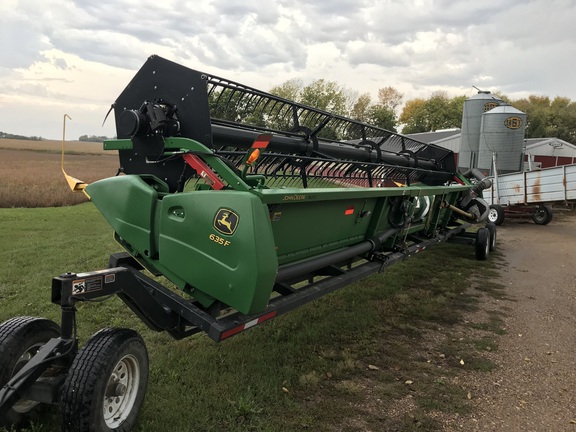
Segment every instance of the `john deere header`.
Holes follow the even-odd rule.
[[[113,104],[118,140],[105,142],[105,149],[118,150],[122,175],[88,185],[86,192],[116,231],[118,241],[151,272],[164,275],[207,308],[217,301],[245,313],[253,313],[265,309],[278,277],[290,265],[292,274],[300,273],[321,256],[370,241],[372,251],[395,243],[395,236],[425,230],[429,235],[449,221],[452,212],[447,206],[460,207],[468,219],[479,219],[487,208],[470,194],[470,185],[456,176],[454,154],[449,150],[419,142],[392,132],[295,103],[237,83],[193,70],[152,55]],[[456,179],[461,184],[446,186]]]

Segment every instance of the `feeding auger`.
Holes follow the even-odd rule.
[[[15,424],[41,403],[61,404],[63,431],[129,431],[134,424],[144,397],[148,373],[148,360],[143,339],[131,329],[104,329],[92,336],[80,350],[75,329],[75,303],[116,295],[151,329],[166,332],[178,339],[203,331],[218,342],[374,273],[441,241],[456,240],[474,244],[476,257],[484,260],[495,245],[496,231],[491,223],[472,234],[465,231],[473,223],[482,223],[490,209],[480,196],[489,183],[476,171],[457,174],[453,152],[363,123],[315,109],[151,56],[113,104],[118,139],[104,142],[105,149],[119,151],[119,175],[86,185],[83,190],[109,222],[125,252],[113,254],[107,269],[83,273],[66,273],[52,279],[52,301],[62,309],[61,325],[40,318],[18,317],[0,325],[0,364],[6,372],[0,373],[0,415],[4,423]],[[154,277],[162,275],[180,290],[167,289]]]

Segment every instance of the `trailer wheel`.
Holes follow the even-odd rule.
[[[144,399],[148,380],[148,355],[144,342],[138,333],[130,329],[102,329],[90,338],[78,353],[72,364],[63,387],[61,400],[62,422],[62,430],[69,432],[107,431],[124,432],[132,431]]]
[[[532,218],[535,223],[541,225],[546,225],[553,219],[553,214],[552,210],[549,206],[545,205],[538,205],[532,214]]]
[[[12,318],[0,324],[0,387],[4,386],[8,381],[30,361],[43,345],[53,338],[58,338],[60,334],[60,327],[54,322],[47,319],[24,316]],[[7,426],[18,425],[27,418],[31,416],[40,403],[35,401],[19,399],[0,420],[0,424]]]
[[[490,243],[489,250],[491,251],[495,250],[496,247],[497,233],[496,225],[492,223],[488,223],[487,225],[486,223],[486,227],[489,231],[490,235],[490,240],[489,245]]]
[[[494,205],[490,205],[490,210],[489,210],[487,218],[488,222],[492,223],[496,225],[501,225],[504,221],[505,217],[504,208],[500,205],[496,204]]]
[[[481,228],[476,232],[475,251],[475,255],[477,260],[486,260],[489,254],[490,246],[490,232],[488,228]]]

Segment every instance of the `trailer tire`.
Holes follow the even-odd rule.
[[[493,223],[487,223],[486,226],[490,233],[490,243],[489,250],[491,251],[495,250],[496,246],[497,238],[497,229],[495,224]]]
[[[488,222],[492,223],[498,226],[502,224],[504,222],[505,216],[504,208],[500,205],[496,204],[492,205],[490,205],[490,209],[488,213],[487,218]]]
[[[39,350],[49,339],[60,337],[60,329],[59,325],[48,319],[25,316],[12,318],[0,324],[0,387],[4,386]],[[33,416],[40,402],[19,399],[0,420],[0,425],[10,427],[19,425],[25,420]]]
[[[475,251],[475,255],[477,260],[485,260],[488,258],[490,247],[490,232],[488,228],[481,228],[476,232]]]
[[[547,225],[551,221],[553,217],[553,213],[551,208],[547,205],[541,204],[536,207],[532,215],[532,218],[535,223],[539,225]]]
[[[71,366],[63,387],[61,399],[62,431],[71,432],[86,432],[90,431],[107,432],[130,432],[136,424],[138,415],[144,399],[148,380],[148,355],[144,342],[139,334],[134,330],[118,328],[107,328],[101,330],[92,336],[78,353]]]

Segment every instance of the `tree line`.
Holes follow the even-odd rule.
[[[0,131],[0,139],[12,139],[25,140],[29,140],[38,141],[43,140],[43,138],[39,136],[26,136],[14,134],[12,134]]]
[[[461,128],[464,102],[468,97],[464,95],[450,97],[443,91],[434,92],[429,98],[418,98],[407,100],[400,111],[404,97],[402,93],[390,86],[379,89],[377,93],[377,100],[373,101],[369,93],[360,94],[352,90],[343,87],[334,82],[318,79],[305,87],[300,80],[291,80],[272,88],[269,92],[275,95],[379,127],[396,132],[400,131],[404,134],[427,132],[453,128]],[[494,95],[527,114],[526,138],[548,138],[555,137],[576,144],[576,103],[569,98],[559,96],[552,99],[547,96],[531,95],[527,98],[513,99],[501,94]]]
[[[112,139],[105,136],[87,135],[81,135],[78,140],[82,142],[96,142],[100,143],[106,140]]]

